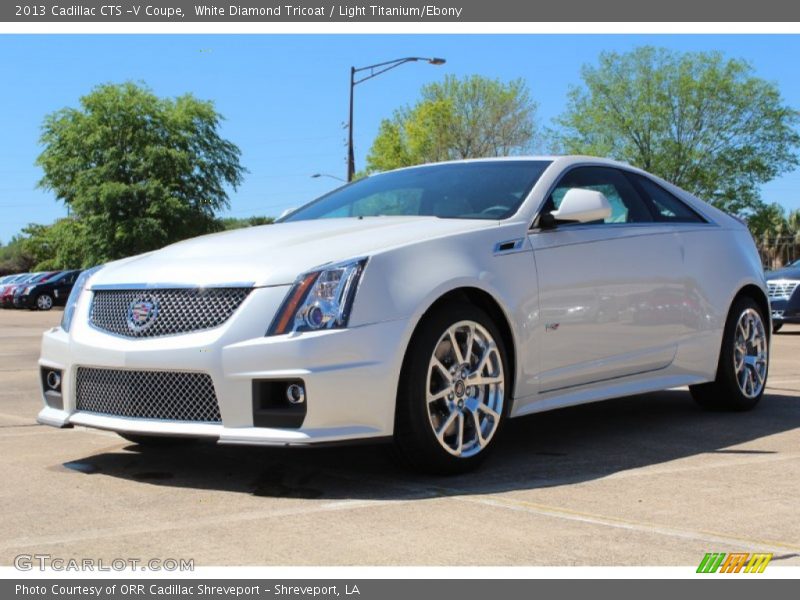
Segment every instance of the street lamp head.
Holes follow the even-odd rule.
[[[309,176],[312,178],[317,178],[326,177],[340,181],[344,182],[345,180],[341,178],[334,175],[332,175],[328,173],[316,173]]]
[[[397,67],[412,62],[424,61],[429,64],[437,66],[445,64],[446,59],[438,57],[426,57],[412,56],[410,57],[400,58],[363,67],[357,68],[351,65],[350,74],[350,108],[348,124],[348,162],[347,181],[349,182],[353,180],[355,173],[355,164],[353,144],[353,122],[354,90],[355,86],[369,80]],[[355,73],[370,71],[367,75],[357,79]],[[315,178],[325,174],[311,175]]]

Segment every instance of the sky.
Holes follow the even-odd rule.
[[[285,209],[301,205],[341,184],[331,177],[310,178],[317,172],[345,178],[349,69],[406,56],[433,56],[446,58],[445,66],[410,63],[356,87],[354,132],[357,170],[364,167],[366,154],[381,121],[399,107],[416,101],[420,87],[450,74],[460,76],[475,74],[506,80],[523,77],[538,105],[537,122],[544,127],[563,111],[569,86],[579,84],[581,65],[595,64],[600,51],[626,51],[642,45],[656,45],[682,51],[722,51],[727,57],[748,59],[758,76],[777,83],[786,103],[800,109],[800,35],[536,35],[324,35],[312,34],[290,35],[0,35],[0,242],[5,243],[29,222],[49,223],[68,212],[52,193],[36,187],[43,173],[34,163],[42,148],[38,143],[44,115],[64,107],[78,107],[80,97],[100,83],[145,82],[157,95],[174,97],[188,92],[203,100],[212,100],[225,119],[220,133],[240,147],[242,163],[249,171],[242,186],[230,192],[230,208],[222,216],[278,215]],[[800,208],[800,170],[765,184],[761,194],[766,201],[782,203],[787,209]]]

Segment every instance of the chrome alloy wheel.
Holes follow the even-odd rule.
[[[478,454],[490,441],[497,430],[503,410],[505,385],[504,380],[503,362],[494,339],[486,329],[474,321],[461,321],[450,326],[437,343],[429,363],[426,391],[429,422],[440,445],[452,455],[465,458]]]
[[[755,398],[761,393],[765,385],[768,363],[768,342],[761,315],[755,310],[751,308],[746,308],[739,317],[734,337],[734,350],[733,354],[734,368],[738,385],[742,393],[748,398]]]
[[[36,299],[37,308],[41,310],[49,310],[52,308],[53,302],[52,298],[48,294],[43,294]]]

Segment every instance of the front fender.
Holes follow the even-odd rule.
[[[408,323],[401,340],[393,340],[404,355],[414,330],[434,303],[448,293],[465,288],[478,289],[493,298],[507,320],[510,327],[516,359],[516,382],[525,381],[519,372],[524,365],[528,371],[535,366],[532,335],[538,316],[538,299],[534,256],[528,241],[524,225],[512,224],[417,243],[377,254],[369,259],[353,306],[351,325],[356,326],[403,318]],[[518,251],[502,254],[495,254],[496,244],[512,239],[524,240]]]

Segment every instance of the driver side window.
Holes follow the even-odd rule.
[[[629,181],[621,172],[613,168],[601,167],[578,167],[567,172],[558,183],[545,204],[545,211],[550,211],[558,209],[564,196],[569,189],[580,188],[596,191],[603,193],[612,207],[611,215],[603,222],[608,224],[652,222],[652,216],[646,205]]]

